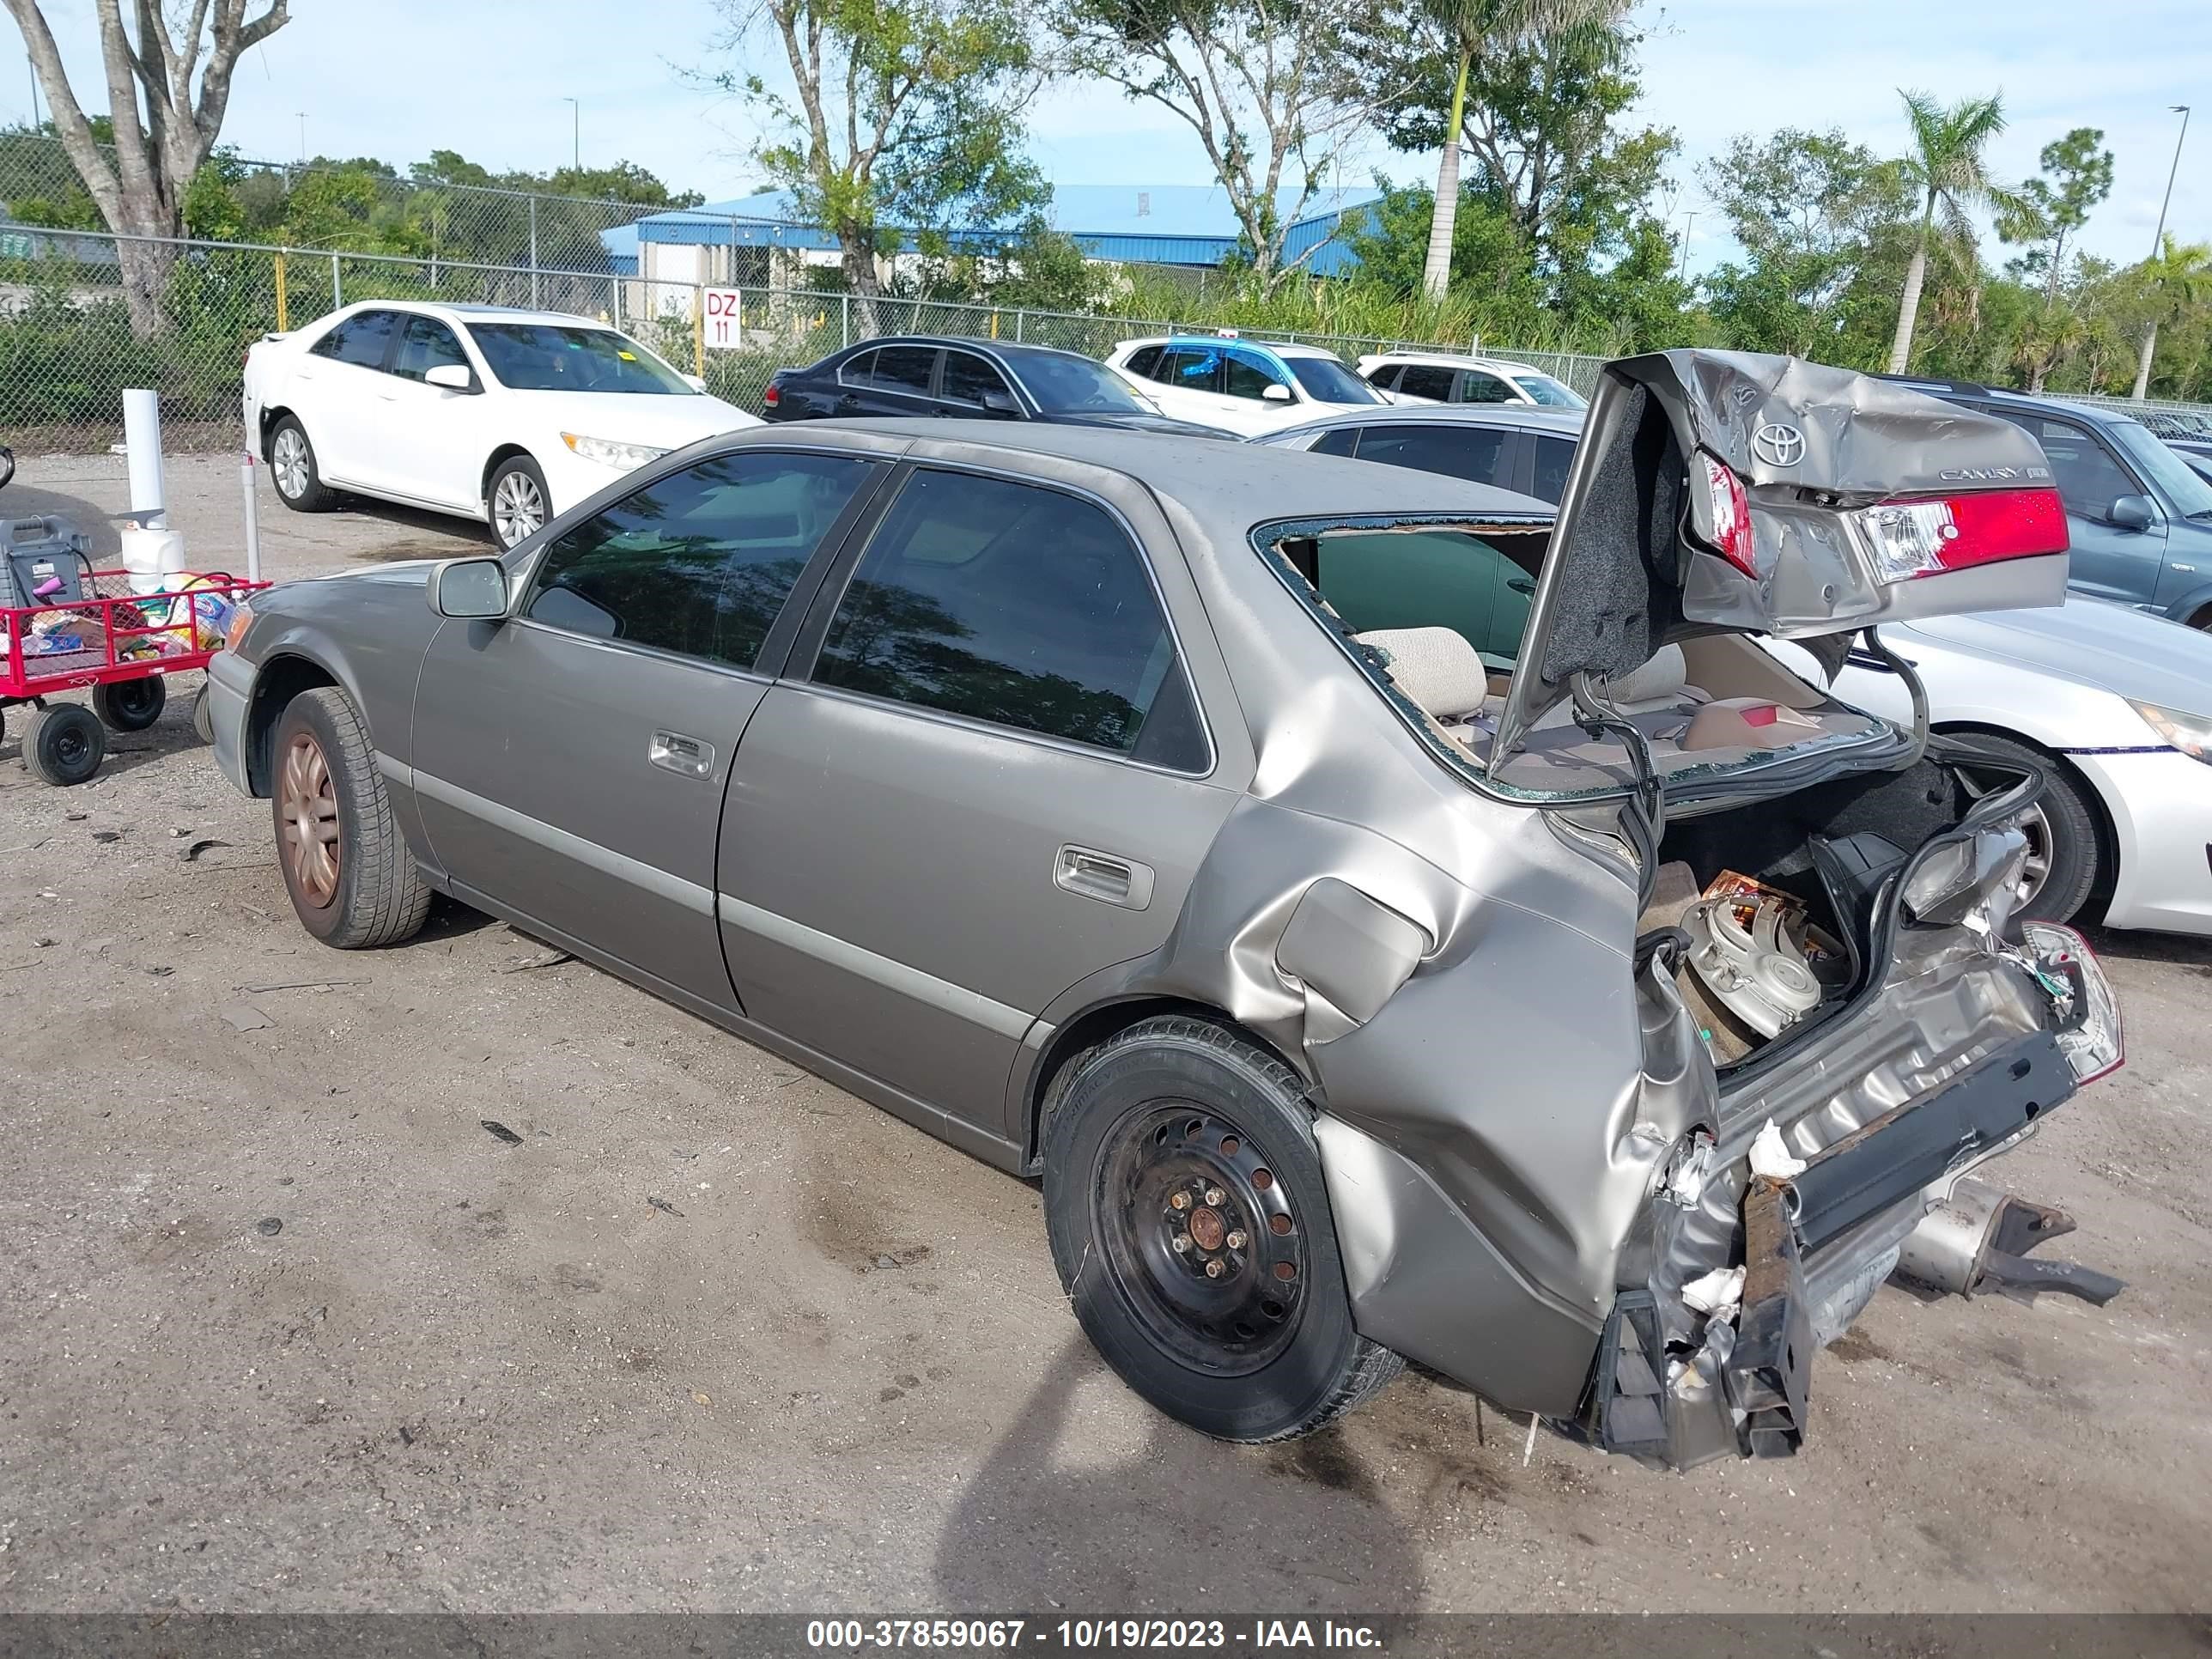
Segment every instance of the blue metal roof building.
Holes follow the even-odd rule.
[[[1054,228],[1072,237],[1091,258],[1104,261],[1201,268],[1217,267],[1239,245],[1240,230],[1225,192],[1217,185],[1073,185],[1055,188],[1048,216]],[[778,248],[815,252],[835,252],[837,242],[827,231],[801,221],[790,192],[774,191],[722,203],[656,213],[600,234],[611,267],[619,275],[640,274],[640,245]],[[1279,191],[1279,212],[1297,216],[1285,244],[1285,258],[1322,276],[1347,274],[1358,263],[1341,234],[1347,217],[1358,223],[1381,194],[1373,189],[1317,191],[1301,206],[1298,189]],[[901,231],[897,246],[911,247],[912,232]]]

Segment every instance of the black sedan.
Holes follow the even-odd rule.
[[[1042,347],[961,339],[896,337],[874,339],[840,350],[805,368],[778,370],[764,392],[763,413],[769,421],[891,416],[1026,420],[1217,437],[1229,436],[1215,428],[1170,418],[1148,407],[1124,380],[1101,363],[1078,354]]]

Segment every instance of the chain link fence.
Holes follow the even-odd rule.
[[[234,243],[161,242],[16,224],[0,226],[0,438],[21,453],[101,453],[120,439],[121,391],[147,386],[161,393],[167,443],[176,450],[224,450],[237,443],[244,353],[263,334],[306,325],[343,303],[380,298],[527,307],[586,317],[623,328],[738,407],[757,411],[769,375],[863,339],[887,334],[922,334],[1040,344],[1102,357],[1128,337],[1206,331],[1167,319],[1008,307],[957,301],[739,287],[740,315],[708,329],[703,287],[598,271]],[[1468,350],[1537,368],[1588,395],[1603,359],[1588,355],[1516,350],[1484,342],[1445,342],[1244,329],[1243,337],[1315,345],[1346,361],[1394,349]],[[159,319],[134,319],[124,296],[121,246],[133,240],[157,248],[166,272]],[[2212,407],[2104,400],[2181,431],[2194,422],[2212,429]]]

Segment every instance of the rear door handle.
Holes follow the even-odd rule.
[[[1152,866],[1114,854],[1066,843],[1057,850],[1054,874],[1054,884],[1070,893],[1137,911],[1144,911],[1149,904],[1156,878]]]
[[[662,730],[653,732],[647,756],[652,765],[686,776],[703,779],[712,775],[716,754],[714,745],[681,733]]]

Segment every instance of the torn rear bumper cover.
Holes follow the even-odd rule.
[[[1745,1276],[1740,1312],[1709,1321],[1695,1349],[1662,1343],[1655,1299],[1648,1289],[1624,1292],[1609,1317],[1593,1371],[1582,1425],[1602,1448],[1683,1469],[1719,1455],[1791,1455],[1806,1435],[1811,1365],[1820,1342],[1838,1333],[1815,1333],[1823,1289],[1895,1261],[1899,1225],[1880,1226],[1884,1217],[1918,1218],[1949,1177],[2020,1137],[2077,1089],[2074,1073],[2053,1036],[2042,1031],[2007,1046],[1922,1099],[1892,1111],[1827,1148],[1790,1180],[1753,1176],[1742,1203]]]

